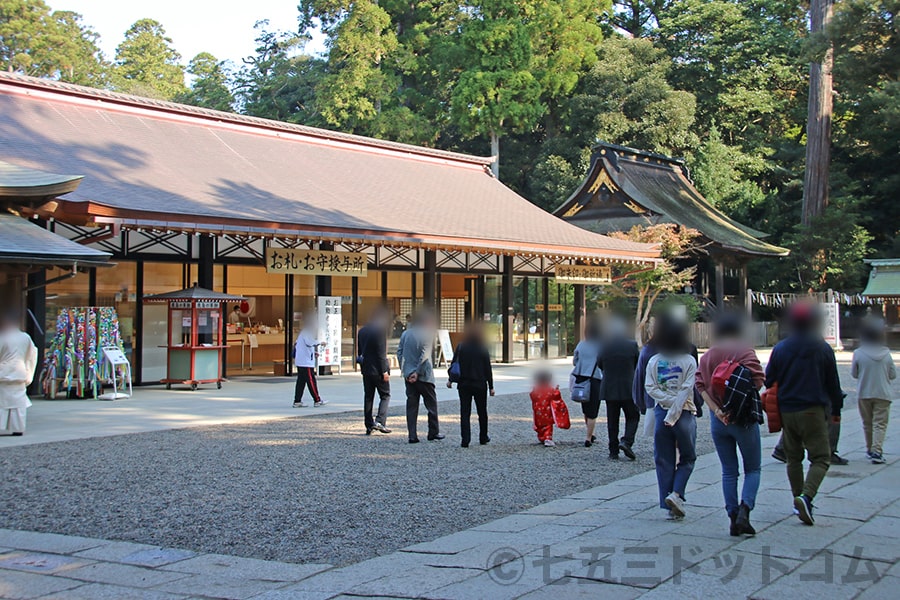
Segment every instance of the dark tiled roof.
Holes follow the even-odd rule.
[[[596,259],[651,260],[657,256],[656,248],[594,234],[558,219],[520,197],[486,171],[491,160],[116,94],[4,73],[0,75],[0,159],[27,166],[85,175],[80,188],[65,198],[66,202],[81,202],[93,216],[178,224],[213,223],[309,232],[334,232],[416,245],[573,256]]]
[[[74,242],[53,233],[30,222],[24,218],[6,213],[0,213],[0,263],[57,266],[70,266],[75,263],[86,266],[102,264],[106,262],[110,255]]]
[[[589,207],[592,201],[596,202],[596,189],[603,178],[607,176],[617,191],[624,195],[623,201],[634,205],[638,210],[629,215],[617,214],[611,219],[621,226],[643,219],[642,214],[655,215],[661,222],[671,222],[697,230],[705,237],[726,250],[753,255],[774,256],[786,256],[790,251],[761,240],[766,234],[743,225],[731,219],[710,204],[694,186],[689,178],[683,161],[660,155],[607,144],[601,144],[595,147],[589,174],[576,191],[555,213],[572,221],[585,223],[592,211],[587,210],[579,215],[580,209]],[[616,229],[609,226],[616,224],[600,222],[597,229],[608,232]]]

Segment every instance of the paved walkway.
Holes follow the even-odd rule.
[[[523,599],[638,598],[720,598],[865,599],[896,598],[900,580],[900,437],[892,436],[886,447],[890,463],[876,467],[865,460],[858,414],[846,410],[841,448],[852,464],[831,469],[817,500],[817,526],[805,527],[792,514],[783,465],[767,458],[776,436],[764,437],[765,456],[761,492],[752,518],[759,533],[755,538],[729,538],[721,500],[719,464],[714,454],[700,457],[689,487],[687,518],[682,522],[667,522],[656,505],[655,474],[650,472],[574,494],[492,522],[347,567],[288,564],[57,535],[0,530],[0,597],[9,599],[204,598],[323,600],[333,598]],[[900,404],[895,404],[893,419],[900,419]]]
[[[162,386],[135,387],[133,397],[114,401],[33,399],[33,406],[28,410],[27,435],[19,437],[0,437],[0,450],[4,447],[178,428],[259,421],[316,414],[358,411],[362,409],[362,386],[360,374],[352,372],[320,378],[321,395],[330,403],[323,407],[298,409],[291,408],[295,379],[287,377],[240,377],[223,384],[223,389],[219,390],[213,385],[206,385],[194,392],[176,387],[169,392]],[[497,394],[510,394],[530,391],[536,362],[510,365],[494,365]],[[570,358],[545,362],[556,374],[557,381],[566,385],[571,367]],[[457,391],[445,388],[446,370],[438,367],[438,400],[457,399]],[[405,402],[403,380],[396,374],[391,381],[393,395],[392,404],[396,407]]]

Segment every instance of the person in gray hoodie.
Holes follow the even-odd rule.
[[[875,322],[863,323],[860,333],[861,346],[854,351],[851,366],[851,376],[858,380],[858,407],[862,420],[867,449],[867,455],[873,464],[884,464],[883,443],[886,433],[893,393],[891,389],[893,380],[897,379],[897,371],[889,348],[884,345],[883,325]]]

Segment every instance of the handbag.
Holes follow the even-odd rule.
[[[460,362],[452,362],[448,369],[448,379],[450,383],[459,383],[461,376]]]
[[[573,375],[572,381],[570,383],[570,387],[571,401],[579,403],[585,403],[590,401],[590,395],[591,381],[589,377],[580,382],[576,381]]]

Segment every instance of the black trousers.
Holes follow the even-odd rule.
[[[633,446],[639,422],[640,415],[637,407],[631,399],[617,401],[615,400],[606,400],[606,406],[607,424],[610,452],[618,454],[620,443],[623,443],[629,446]],[[625,413],[625,430],[624,435],[620,441],[619,436],[620,412]]]
[[[461,439],[463,445],[468,446],[471,441],[471,416],[473,399],[475,404],[478,417],[479,427],[479,439],[480,443],[486,443],[488,440],[487,387],[480,387],[468,386],[460,384],[458,387],[458,393],[460,401],[460,415],[461,419],[460,423]]]
[[[420,397],[424,404],[428,414],[428,437],[432,438],[439,434],[439,427],[435,384],[419,381],[413,383],[405,382],[407,399],[406,412],[409,440],[418,440],[417,425]]]
[[[365,425],[367,429],[371,429],[377,422],[385,427],[390,400],[390,383],[384,380],[383,376],[379,375],[363,375],[364,397],[364,415]],[[374,399],[376,390],[380,399],[377,416],[373,418]]]
[[[297,367],[298,375],[295,389],[294,402],[297,403],[301,402],[306,388],[308,387],[314,402],[319,402],[320,398],[316,375],[316,367]]]

